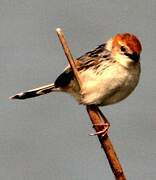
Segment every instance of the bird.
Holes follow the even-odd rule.
[[[136,87],[139,81],[140,77],[141,70],[140,59],[140,55],[142,50],[142,46],[140,41],[137,36],[131,33],[125,32],[127,33],[119,33],[110,38],[104,43],[100,45],[94,49],[75,59],[75,64],[82,82],[81,92],[70,65],[68,65],[64,70],[56,79],[53,83],[39,87],[23,92],[17,94],[11,97],[11,99],[18,99],[22,100],[39,96],[53,92],[64,92],[69,94],[73,96],[79,104],[87,105],[91,105],[104,106],[113,104],[119,102],[129,96]]]

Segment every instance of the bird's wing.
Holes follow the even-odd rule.
[[[98,66],[99,68],[101,62],[105,62],[103,66],[107,65],[105,66],[107,67],[109,63],[110,57],[111,54],[109,50],[106,49],[106,44],[102,44],[93,50],[86,53],[80,57],[75,60],[76,68],[77,66],[78,71],[82,71],[91,68],[98,69]],[[74,79],[74,75],[69,65],[64,71],[56,80],[54,84],[55,84],[55,87],[62,87],[67,86],[70,82],[70,81]]]
[[[110,60],[110,51],[106,49],[106,44],[102,44],[100,45],[96,48],[93,50],[86,53],[82,56],[78,58],[77,59],[76,61],[77,69],[81,71],[82,70],[88,69],[89,68],[95,66],[95,68],[98,67],[101,62],[103,61],[107,62],[106,61]]]
[[[78,58],[76,59],[79,60],[83,60],[85,55],[86,58],[86,56],[91,58],[98,57],[103,57],[104,55],[104,57],[108,55],[110,53],[106,48],[106,44],[102,44],[100,45],[94,49],[86,53]]]

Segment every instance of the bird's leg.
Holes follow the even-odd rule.
[[[88,107],[87,105],[87,110],[89,115],[91,119],[91,121],[94,116],[95,120],[99,120],[98,121],[94,121],[94,123],[92,120],[93,126],[93,127],[96,131],[96,133],[91,133],[90,135],[92,136],[97,135],[101,135],[99,136],[104,137],[107,133],[110,126],[110,123],[108,121],[97,106],[95,105],[89,105]]]
[[[98,127],[103,130],[99,130],[99,131],[95,133],[91,133],[89,134],[90,136],[101,135],[103,138],[105,135],[105,133],[106,135],[110,126],[110,124],[108,123],[103,122],[105,123],[101,124],[94,124],[93,127],[94,128]]]

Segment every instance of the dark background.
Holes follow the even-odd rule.
[[[142,70],[140,83],[134,93],[124,101],[115,105],[101,108],[111,123],[110,136],[129,180],[153,180],[156,176],[156,107],[156,74],[155,42],[156,36],[156,1],[152,0],[148,1],[144,0],[101,0],[97,1],[93,0],[81,0],[77,1],[69,0],[0,0],[0,82],[1,86],[0,101],[0,179],[5,180],[86,180],[104,179],[111,180],[114,179],[106,158],[102,150],[96,137],[89,137],[88,133],[92,131],[92,127],[84,106],[80,106],[69,96],[65,94],[56,94],[56,93],[25,101],[12,101],[7,98],[22,90],[26,90],[38,86],[53,82],[57,76],[64,68],[67,62],[57,37],[55,30],[58,27],[63,28],[67,37],[72,51],[75,57],[82,55],[85,52],[99,45],[118,32],[131,32],[137,35],[141,40],[143,47],[143,51],[141,56]]]

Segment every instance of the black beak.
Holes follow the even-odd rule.
[[[140,58],[140,55],[136,53],[131,54],[127,53],[124,54],[127,56],[135,62],[138,62]]]

